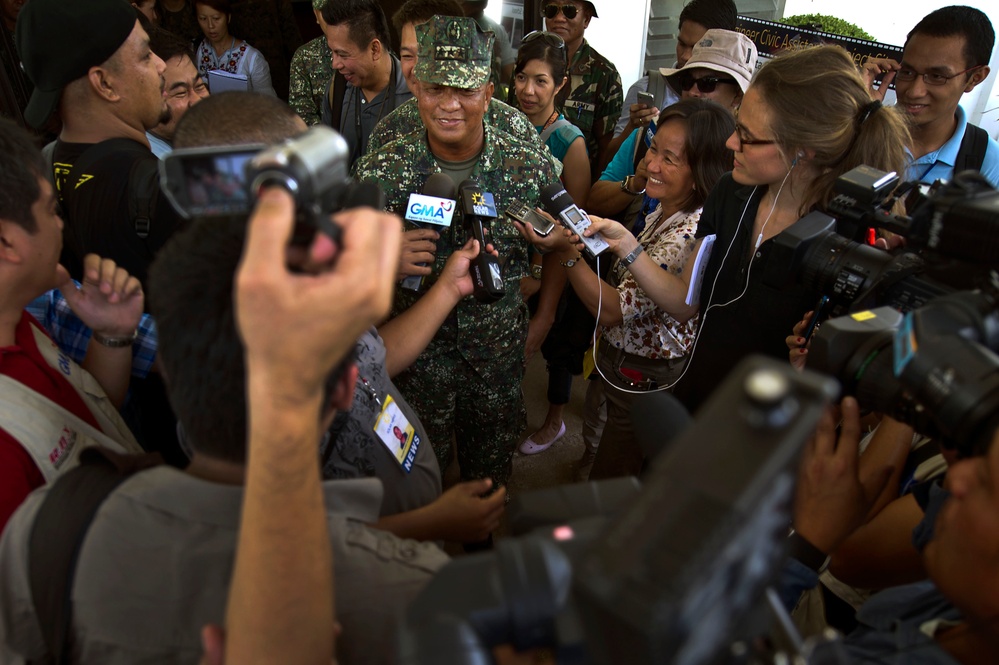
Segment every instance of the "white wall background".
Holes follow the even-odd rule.
[[[881,2],[866,0],[785,0],[785,16],[813,13],[833,15],[856,24],[875,37],[877,41],[901,46],[908,32],[922,16],[946,4],[943,0],[913,0]],[[588,41],[617,66],[625,89],[641,75],[642,52],[644,52],[649,0],[600,0],[596,3],[601,17],[592,21],[586,35]],[[993,49],[991,72],[985,82],[961,100],[972,121],[982,126],[995,138],[999,138],[999,49]],[[994,28],[999,28],[999,0],[952,0],[980,9],[989,16]],[[492,0],[485,12],[499,22],[502,12],[502,1]],[[741,0],[735,0],[738,7]]]

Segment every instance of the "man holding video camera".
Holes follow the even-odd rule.
[[[512,223],[502,217],[491,220],[490,241],[494,244],[503,266],[502,297],[490,305],[466,297],[460,302],[414,365],[395,380],[425,424],[443,470],[451,460],[451,440],[457,440],[462,479],[491,478],[495,487],[505,483],[511,471],[513,451],[525,420],[520,386],[528,315],[519,294],[519,279],[527,274],[528,250]],[[537,149],[482,121],[493,91],[489,78],[493,36],[482,32],[472,19],[439,16],[417,27],[419,57],[415,72],[419,85],[419,110],[425,131],[415,132],[359,159],[356,171],[358,179],[378,183],[386,192],[389,210],[404,214],[410,195],[421,193],[429,176],[441,172],[447,173],[456,184],[471,178],[483,193],[493,194],[496,210],[505,210],[516,197],[530,206],[537,204],[540,189],[558,180],[549,161]],[[442,228],[435,258],[419,291],[398,288],[394,308],[395,315],[415,305],[441,271],[448,256],[468,239],[467,220],[459,200],[452,226]]]

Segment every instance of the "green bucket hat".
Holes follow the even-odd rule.
[[[466,17],[434,16],[430,21],[416,26],[418,45],[418,60],[415,70],[416,78],[422,82],[458,88],[475,89],[487,83],[490,75],[493,52],[494,36],[492,32],[483,32],[474,20]]]

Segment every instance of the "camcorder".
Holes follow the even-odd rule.
[[[292,244],[308,246],[317,230],[337,241],[341,231],[330,219],[331,214],[341,210],[361,206],[384,209],[384,195],[376,184],[354,182],[349,175],[349,148],[341,135],[328,127],[314,127],[300,136],[269,147],[261,144],[181,149],[172,152],[159,164],[162,189],[177,212],[185,218],[248,215],[261,191],[266,187],[281,186],[295,198],[296,221]]]
[[[789,618],[768,589],[785,561],[790,510],[800,451],[828,403],[837,395],[836,381],[809,371],[798,373],[786,362],[752,356],[737,367],[698,413],[698,418],[656,457],[642,480],[623,478],[559,487],[514,497],[508,515],[516,538],[499,540],[494,551],[454,559],[437,573],[406,612],[400,632],[399,662],[406,664],[462,665],[492,663],[492,647],[509,644],[519,651],[549,647],[560,664],[673,663],[688,665],[750,661],[745,656],[758,648],[756,637],[773,632],[771,615],[789,625]],[[638,397],[632,416],[637,431],[661,438],[671,431],[670,411],[683,410],[670,394],[652,393]]]
[[[946,184],[936,183],[928,196],[914,195],[908,184],[896,188],[898,177],[864,166],[845,174],[837,184],[838,195],[828,207],[837,217],[813,211],[777,236],[775,243],[776,261],[771,261],[765,279],[772,287],[800,283],[829,299],[831,316],[812,338],[807,367],[839,378],[845,394],[855,395],[863,408],[885,413],[967,456],[984,453],[999,423],[999,272],[999,194],[977,172],[963,172]],[[894,254],[858,242],[872,228],[889,230],[906,237],[907,248]],[[890,208],[905,192],[915,209],[910,216],[892,215]]]

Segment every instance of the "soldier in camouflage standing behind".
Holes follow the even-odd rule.
[[[307,125],[312,126],[321,124],[322,100],[333,74],[332,61],[332,52],[325,37],[325,25],[321,11],[329,0],[313,0],[313,9],[317,22],[323,30],[323,34],[298,48],[291,59],[288,103]]]
[[[569,65],[569,84],[563,87],[556,99],[556,107],[561,109],[566,119],[578,127],[584,135],[591,166],[591,181],[597,180],[610,157],[606,152],[613,135],[613,129],[623,106],[623,94],[621,78],[613,63],[593,49],[583,37],[591,19],[598,17],[593,3],[586,0],[547,0],[542,7],[546,29],[559,35],[565,41]],[[515,94],[511,85],[510,100],[512,105],[517,106]]]
[[[422,419],[444,470],[451,460],[452,442],[456,441],[462,479],[491,478],[495,487],[506,483],[511,471],[513,452],[526,421],[521,392],[524,347],[527,330],[527,311],[519,292],[519,281],[527,272],[527,246],[509,220],[501,216],[491,223],[491,240],[505,265],[503,277],[505,295],[494,304],[482,304],[468,296],[461,301],[411,368],[397,377],[396,383]],[[489,78],[493,39],[468,18],[437,16],[416,28],[420,52],[416,68],[419,111],[425,131],[412,132],[369,153],[357,162],[356,178],[380,184],[388,198],[387,208],[403,217],[410,193],[420,193],[430,174],[445,172],[458,184],[470,176],[484,192],[493,194],[496,208],[502,212],[516,198],[532,206],[538,203],[540,189],[559,180],[548,159],[538,149],[482,121],[493,90]],[[452,224],[442,232],[433,261],[419,291],[397,288],[394,309],[397,314],[416,302],[440,273],[449,255],[463,245],[467,238],[460,202]]]

